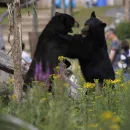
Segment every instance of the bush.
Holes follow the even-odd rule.
[[[46,83],[34,81],[32,85],[33,86],[26,94],[24,98],[21,102],[16,102],[16,95],[12,93],[4,93],[3,88],[8,87],[2,84],[0,89],[2,93],[0,93],[0,130],[15,130],[13,129],[21,130],[34,130],[33,126],[41,130],[129,130],[130,126],[129,120],[130,114],[129,109],[130,111],[130,82],[124,82],[123,74],[122,70],[116,71],[116,80],[105,80],[104,83],[105,84],[104,88],[100,88],[97,80],[95,80],[95,83],[86,83],[82,78],[81,73],[79,74],[80,67],[76,67],[74,71],[75,76],[78,77],[80,87],[77,90],[77,96],[71,96],[69,86],[72,85],[59,74],[52,75],[54,76],[53,90],[54,94],[48,93],[48,89]],[[9,79],[9,88],[12,89],[14,88],[13,79]],[[3,100],[4,95],[9,95],[9,102],[5,103],[4,104],[5,100]],[[34,125],[29,129],[29,124]],[[21,120],[27,123],[21,124]],[[113,90],[113,84],[116,87]],[[7,117],[6,114],[11,116]],[[57,67],[58,72],[59,67]],[[13,117],[19,118],[17,119]],[[72,86],[75,87],[77,86]]]
[[[69,84],[67,84],[60,75],[54,75],[54,95],[47,92],[47,88],[44,83],[38,82],[37,81],[33,82],[33,87],[26,95],[22,102],[15,102],[16,95],[10,95],[10,101],[7,105],[3,105],[1,98],[0,99],[0,114],[6,114],[12,115],[34,126],[40,130],[129,130],[129,119],[130,115],[129,111],[130,107],[130,82],[125,83],[122,77],[122,71],[118,70],[116,73],[117,80],[116,78],[114,81],[108,80],[105,81],[105,87],[100,91],[96,80],[95,83],[87,83],[82,81],[81,76],[79,76],[79,80],[81,80],[80,85],[82,86],[78,90],[80,96],[76,99],[72,98],[68,96],[68,92]],[[0,116],[0,130],[15,130],[15,122],[11,123],[5,122],[4,118],[1,119],[1,115]],[[75,71],[75,75],[77,76],[79,72],[77,67],[77,71]],[[21,130],[19,126],[17,126],[17,130]],[[113,84],[115,85],[115,89],[112,88]],[[35,130],[33,129],[26,129],[29,130]],[[12,120],[14,118],[8,118]],[[85,94],[87,90],[87,95]],[[8,127],[10,129],[5,129]]]
[[[119,24],[116,28],[116,33],[119,39],[121,40],[130,39],[130,22],[123,22]]]

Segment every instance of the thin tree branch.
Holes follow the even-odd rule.
[[[23,8],[33,4],[33,3],[37,1],[38,0],[31,0],[29,1],[28,1],[20,5],[20,8]],[[0,17],[0,24],[4,19],[7,15],[8,16],[9,13],[7,9]]]

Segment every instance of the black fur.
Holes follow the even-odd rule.
[[[60,34],[61,40],[67,41],[65,43],[69,42],[68,43],[68,54],[67,56],[71,58],[73,54],[73,58],[77,58],[79,61],[83,75],[86,81],[89,82],[94,82],[94,79],[99,79],[99,82],[102,83],[104,79],[110,79],[114,80],[115,78],[115,74],[110,60],[108,54],[107,50],[107,46],[104,33],[104,29],[106,25],[106,24],[97,19],[94,11],[93,13],[92,11],[91,18],[86,21],[81,35],[68,36],[64,36]],[[81,36],[86,35],[84,38]]]
[[[23,89],[25,92],[27,88],[30,87],[31,87],[32,80],[34,80],[34,79],[36,64],[41,62],[42,66],[42,72],[43,74],[47,73],[47,69],[49,68],[50,74],[54,74],[54,68],[59,65],[57,64],[59,63],[58,58],[60,56],[65,56],[66,54],[67,46],[65,46],[62,44],[60,44],[59,36],[56,34],[59,33],[63,35],[67,35],[68,32],[72,32],[72,28],[75,24],[75,22],[76,22],[74,18],[67,14],[64,14],[56,12],[55,15],[46,26],[44,30],[42,32],[39,38],[35,53],[34,54],[33,60],[27,73],[25,76]],[[67,65],[68,68],[70,65],[70,63],[66,61],[65,62]],[[49,88],[50,90],[51,92],[51,88]]]

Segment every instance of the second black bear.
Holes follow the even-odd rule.
[[[106,24],[96,18],[95,12],[92,12],[90,19],[88,19],[85,23],[84,27],[82,31],[82,34],[71,36],[70,35],[64,36],[60,34],[59,34],[62,41],[67,41],[63,43],[65,44],[68,43],[68,57],[73,55],[73,57],[77,58],[79,61],[83,75],[86,81],[89,82],[94,82],[94,79],[99,79],[99,83],[103,83],[104,79],[109,79],[114,80],[115,78],[115,74],[110,60],[108,54],[107,50],[107,46],[105,38],[104,29],[106,26]]]

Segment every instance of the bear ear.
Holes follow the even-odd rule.
[[[59,12],[55,12],[55,16],[60,15],[60,13]]]
[[[94,10],[91,14],[91,18],[94,17],[96,18],[95,12]]]

